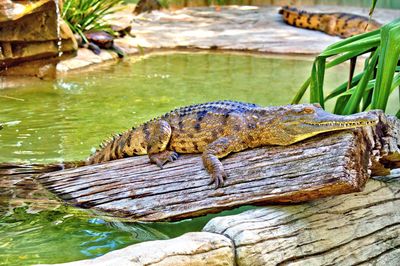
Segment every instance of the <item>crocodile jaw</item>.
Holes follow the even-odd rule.
[[[298,123],[291,125],[292,129],[286,130],[292,137],[293,142],[297,142],[303,140],[321,133],[342,130],[350,129],[367,126],[372,126],[377,124],[378,120],[377,116],[369,113],[360,113],[346,116],[330,114],[322,109],[317,109],[315,114],[313,116],[309,116],[303,119],[299,119]]]

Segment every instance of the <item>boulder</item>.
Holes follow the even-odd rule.
[[[55,76],[55,66],[60,60],[74,56],[77,49],[77,44],[71,30],[58,16],[58,6],[55,1],[51,0],[27,1],[22,1],[0,0],[0,75],[25,75],[42,77]]]
[[[355,265],[400,265],[400,211],[398,204],[400,197],[400,170],[395,174],[386,178],[385,182],[370,179],[363,192],[327,198],[295,206],[273,206],[249,211],[236,215],[214,218],[205,226],[204,231],[223,234],[233,240],[235,248],[237,265],[243,266],[248,265]]]
[[[122,249],[110,252],[98,258],[73,262],[60,264],[56,265],[72,266],[87,265],[144,265],[148,266],[152,265],[163,266],[182,266],[186,265],[197,266],[203,265],[224,266],[235,265],[234,260],[234,251],[232,243],[229,239],[221,235],[203,232],[197,232],[195,233],[189,233],[173,239],[152,241],[132,245]]]

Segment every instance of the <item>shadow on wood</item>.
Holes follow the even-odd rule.
[[[39,177],[39,181],[48,189],[67,202],[79,207],[93,209],[115,217],[144,221],[175,220],[213,213],[243,205],[256,204],[300,202],[318,198],[361,190],[369,176],[370,169],[375,173],[380,175],[389,173],[388,167],[400,167],[399,135],[400,121],[393,117],[387,117],[380,112],[375,113],[381,118],[378,126],[323,135],[297,144],[285,147],[273,146],[249,150],[231,155],[222,161],[228,175],[224,188],[215,189],[209,182],[209,177],[202,166],[200,155],[183,155],[175,162],[167,164],[162,171],[156,166],[149,163],[147,156],[135,157],[94,165],[48,173]]]

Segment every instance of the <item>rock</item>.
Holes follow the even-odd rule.
[[[1,0],[0,5],[0,71],[1,75],[24,75],[44,77],[55,75],[55,66],[60,60],[74,56],[77,49],[77,44],[70,29],[62,20],[58,24],[57,11],[57,6],[53,0],[47,0],[19,2],[15,2],[8,0]]]
[[[127,4],[118,12],[106,15],[105,19],[114,29],[128,31],[130,26],[132,31],[123,38],[115,39],[115,43],[127,54],[137,54],[147,50],[166,49],[197,48],[201,49],[242,50],[266,53],[317,54],[329,45],[341,39],[337,37],[333,37],[323,33],[309,30],[296,28],[285,24],[278,13],[278,7],[234,6],[223,6],[220,11],[216,12],[214,7],[185,8],[174,11],[168,10],[158,11],[132,16],[135,6],[134,4]],[[60,63],[57,68],[62,71],[66,71],[101,62],[97,61],[98,57],[94,57],[85,52],[80,52],[77,57]],[[368,14],[368,10],[357,7],[321,6],[307,7],[307,10],[314,12],[331,12],[335,10],[342,12],[351,12],[357,14]],[[374,18],[383,23],[399,17],[399,10],[375,9]],[[116,57],[107,55],[103,60],[115,59]],[[195,2],[191,1],[190,6]]]
[[[136,42],[138,46],[151,49],[164,48],[172,49],[181,47],[206,49],[215,48],[223,50],[242,50],[266,53],[301,54],[318,54],[331,44],[341,39],[320,32],[293,27],[285,24],[278,13],[279,8],[275,6],[258,7],[254,6],[223,6],[218,13],[213,7],[186,8],[172,11],[144,13],[133,20],[132,31],[136,38]],[[334,6],[316,6],[304,9],[314,12],[330,12],[334,10],[340,12],[349,12],[362,15],[368,15],[368,9],[356,7]],[[382,23],[386,23],[392,19],[398,18],[400,14],[399,10],[377,9],[374,13],[374,19]]]
[[[363,192],[327,198],[309,203],[295,206],[275,206],[249,211],[236,215],[214,218],[205,227],[203,231],[223,234],[232,239],[236,248],[237,265],[246,265],[357,265],[361,264],[376,265],[400,265],[400,211],[398,204],[400,197],[400,170],[389,178],[387,183],[374,180],[368,182]]]
[[[180,266],[189,265],[194,266],[207,265],[224,266],[235,265],[234,258],[234,251],[232,243],[229,239],[221,235],[203,232],[198,232],[194,233],[188,233],[176,238],[168,240],[163,240],[151,241],[132,245],[122,249],[110,252],[98,258],[73,262],[56,265],[74,266],[85,265],[135,265]]]
[[[134,10],[134,14],[138,14],[146,12],[151,12],[154,10],[160,10],[162,6],[161,5],[157,0],[139,0]]]

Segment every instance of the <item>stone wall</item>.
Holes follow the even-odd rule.
[[[70,29],[62,20],[58,20],[56,2],[52,0],[26,1],[22,1],[0,0],[0,75],[23,75],[43,77],[51,76],[55,76],[55,66],[61,60],[75,55],[77,48],[77,44]]]

